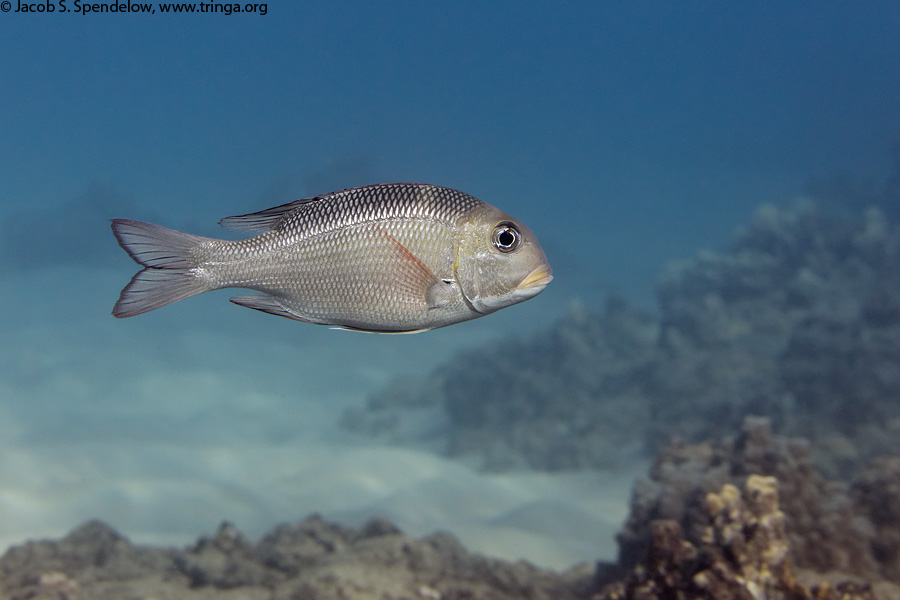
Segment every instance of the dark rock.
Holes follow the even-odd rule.
[[[436,533],[419,540],[410,538],[385,519],[374,519],[358,530],[327,523],[315,515],[301,523],[281,525],[254,545],[229,523],[223,523],[214,536],[201,538],[194,546],[182,551],[135,547],[108,526],[98,522],[87,523],[59,542],[31,542],[11,549],[0,560],[0,598],[74,600],[80,599],[119,600],[126,598],[241,599],[314,599],[318,600],[403,598],[442,599],[484,598],[494,600],[576,600],[588,585],[589,575],[562,576],[522,562],[508,563],[471,554],[449,533]]]
[[[337,525],[327,523],[316,514],[299,523],[280,525],[263,537],[256,548],[256,555],[262,564],[290,576],[295,576],[303,569],[315,565],[322,557],[344,549],[348,546],[352,532]]]
[[[211,586],[222,589],[255,586],[271,587],[283,579],[281,574],[270,569],[256,560],[255,549],[233,525],[226,522],[221,524],[215,536],[211,538],[203,537],[191,548],[177,555],[174,562],[179,571],[187,577],[191,587],[200,587]]]
[[[867,516],[872,525],[871,536],[871,552],[880,565],[881,574],[885,579],[900,582],[900,457],[880,457],[872,462],[870,466],[857,477],[851,488],[851,495],[856,513]]]
[[[59,542],[37,541],[10,548],[0,560],[0,579],[4,584],[16,587],[36,585],[49,574],[56,573],[81,583],[97,581],[117,581],[126,580],[173,569],[172,560],[175,551],[136,547],[109,526],[99,521],[90,521],[75,529]]]
[[[388,535],[403,535],[398,527],[389,520],[383,517],[374,517],[365,523],[359,531],[357,535],[359,539],[363,539],[383,536]]]

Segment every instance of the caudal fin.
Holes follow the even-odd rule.
[[[137,262],[145,268],[134,275],[129,283],[122,291],[112,313],[117,318],[131,317],[209,290],[209,286],[195,275],[194,269],[197,265],[191,257],[192,253],[206,238],[185,233],[148,223],[126,219],[112,219],[111,226],[119,245]]]

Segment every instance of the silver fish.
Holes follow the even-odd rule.
[[[290,319],[368,332],[393,333],[424,331],[475,318],[534,297],[553,279],[544,252],[529,229],[509,215],[465,193],[434,185],[401,183],[358,187],[301,200],[252,214],[228,217],[219,224],[233,229],[264,232],[237,242],[202,237],[135,220],[112,219],[112,229],[121,247],[143,267],[123,290],[112,312],[117,318],[134,316],[203,292],[230,287],[251,289],[261,293],[231,298],[233,303]]]

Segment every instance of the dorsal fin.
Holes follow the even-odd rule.
[[[269,231],[275,229],[282,220],[286,214],[300,206],[320,199],[322,196],[317,197],[301,199],[279,206],[248,214],[227,217],[220,220],[218,224],[232,230],[261,231]]]

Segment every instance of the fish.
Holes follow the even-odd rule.
[[[544,252],[531,229],[506,213],[466,193],[444,187],[418,183],[389,183],[356,187],[299,200],[250,214],[227,217],[218,222],[226,228],[259,234],[237,242],[203,237],[140,221],[116,218],[110,224],[118,243],[142,268],[122,290],[111,314],[118,318],[132,317],[205,292],[225,288],[244,288],[257,293],[230,298],[237,305],[298,321],[373,333],[416,333],[477,318],[537,296],[554,277]]]

